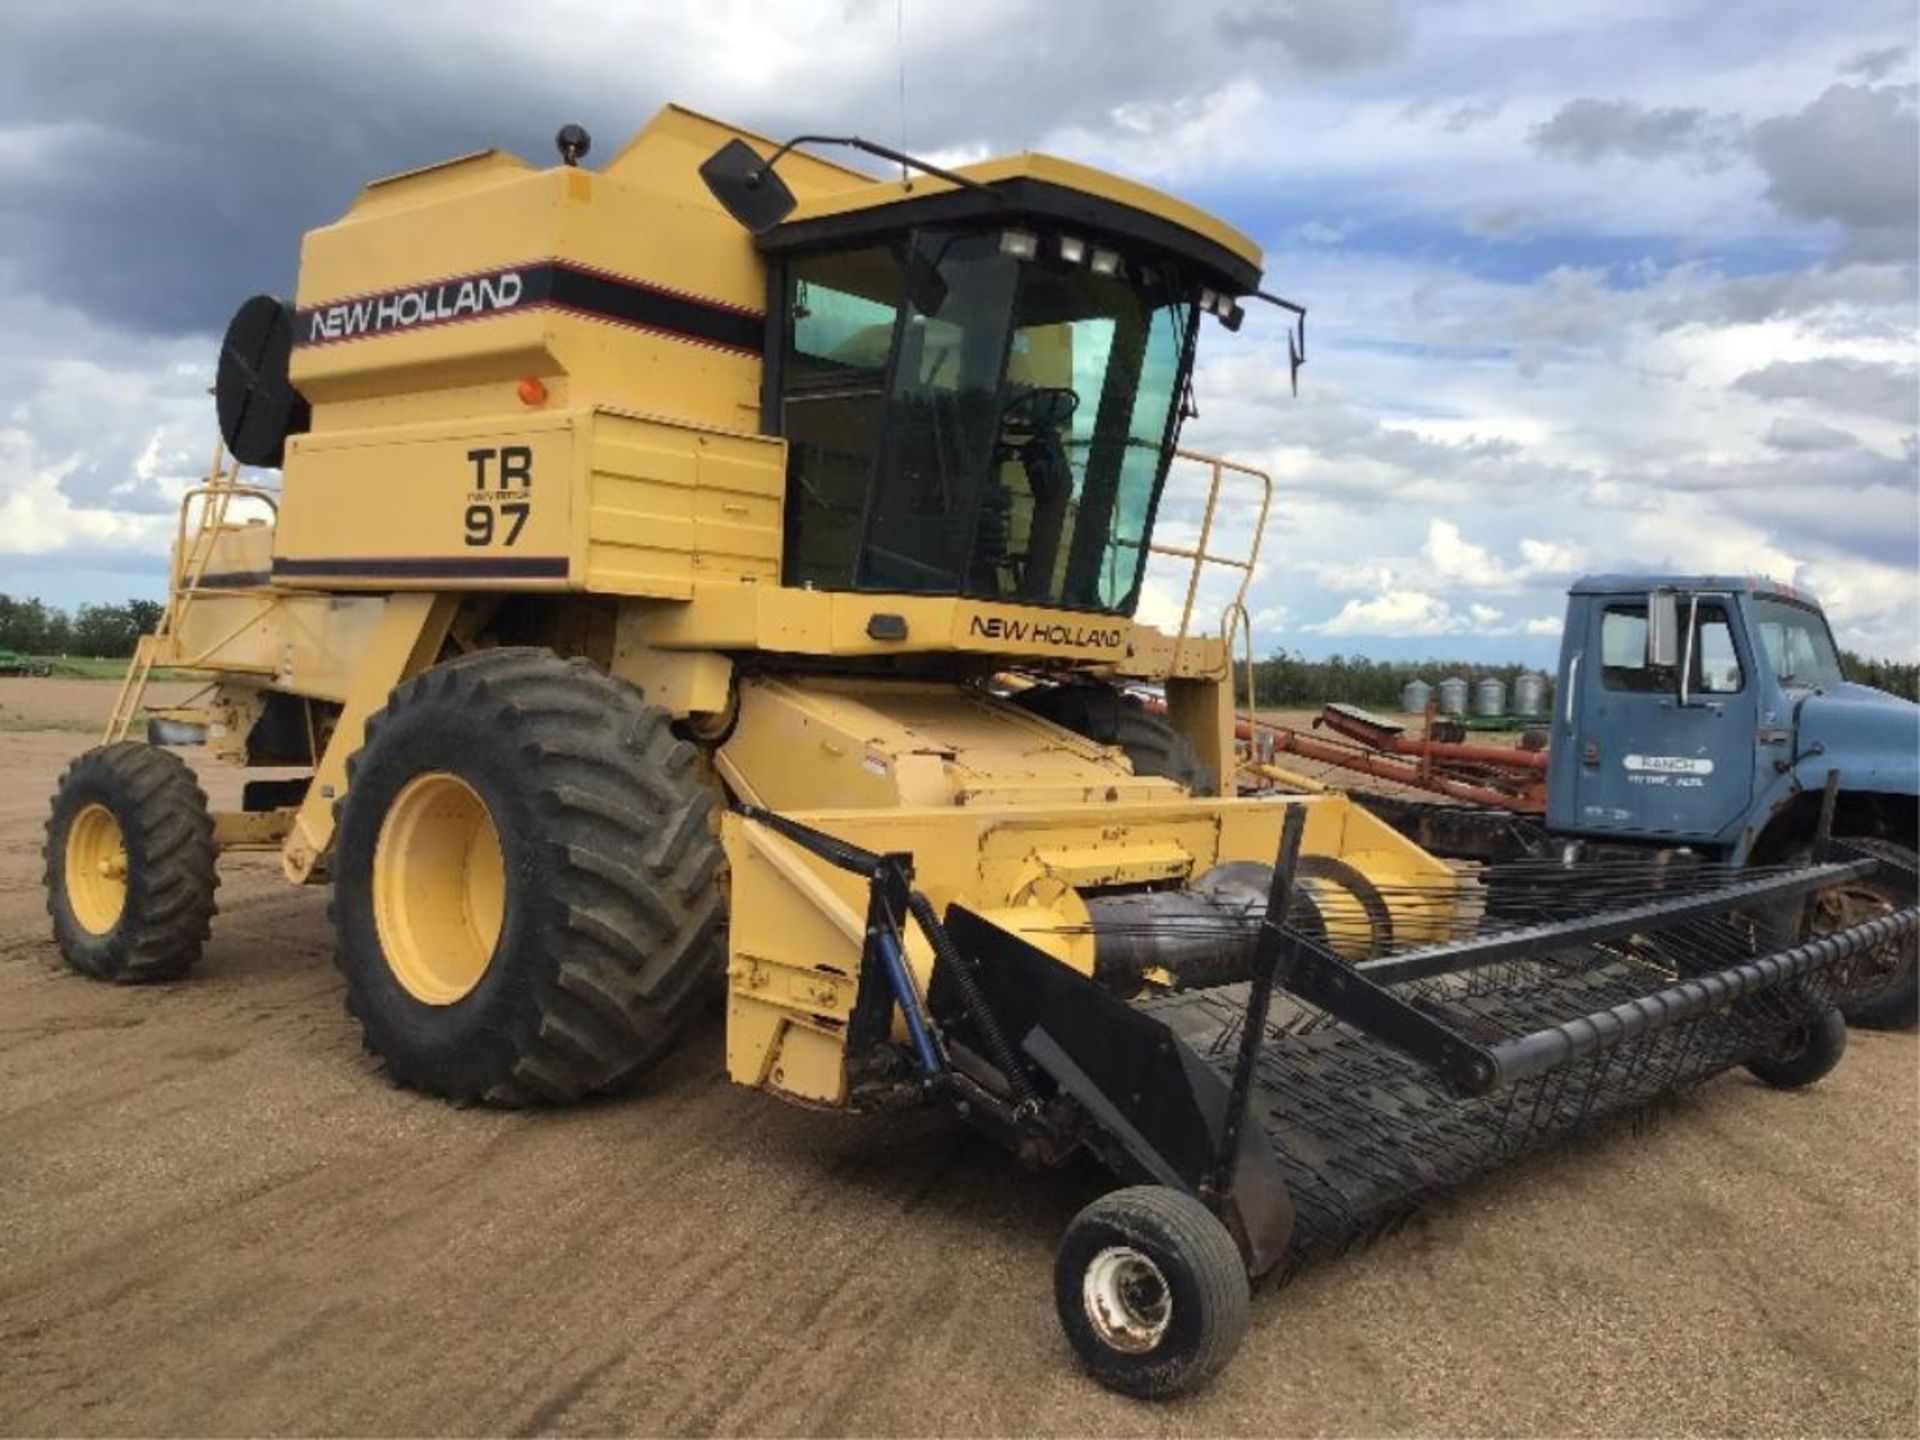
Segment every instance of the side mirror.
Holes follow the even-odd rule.
[[[742,140],[735,138],[719,149],[700,166],[699,173],[711,193],[735,220],[756,236],[774,227],[796,207],[796,198],[768,162]]]
[[[905,289],[908,300],[917,314],[929,317],[937,316],[944,308],[949,292],[949,287],[940,272],[938,265],[917,245],[907,260],[905,268]]]
[[[1668,587],[1652,590],[1649,596],[1646,659],[1649,668],[1673,668],[1680,663],[1680,629],[1677,593]]]

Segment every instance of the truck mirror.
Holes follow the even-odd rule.
[[[1649,667],[1672,668],[1678,664],[1680,647],[1678,601],[1676,592],[1669,588],[1659,588],[1649,594],[1646,662]]]
[[[772,228],[796,207],[796,198],[768,162],[742,140],[735,137],[701,164],[699,172],[711,193],[735,220],[756,236]]]

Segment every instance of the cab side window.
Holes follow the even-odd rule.
[[[1697,694],[1735,694],[1741,691],[1744,683],[1742,669],[1732,633],[1731,621],[1723,607],[1717,604],[1702,603],[1699,608],[1698,623],[1693,646],[1693,672],[1690,678],[1690,689]]]
[[[780,418],[781,432],[788,441],[787,583],[841,589],[852,586],[884,399],[884,385],[902,284],[898,258],[885,249],[800,257],[789,267]]]
[[[1644,606],[1610,606],[1603,612],[1601,632],[1601,678],[1605,688],[1616,691],[1651,693],[1673,689],[1669,674],[1650,669],[1647,664],[1647,614]]]
[[[1679,687],[1676,669],[1648,667],[1646,656],[1648,622],[1644,606],[1609,606],[1603,613],[1601,635],[1601,678],[1608,690],[1635,693],[1677,694]],[[1688,692],[1694,695],[1736,694],[1743,688],[1744,679],[1729,612],[1720,602],[1703,600],[1698,604],[1690,646],[1683,638],[1682,655],[1691,652]],[[1683,625],[1691,609],[1683,596],[1681,611]]]

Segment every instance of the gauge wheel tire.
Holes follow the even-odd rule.
[[[1249,1279],[1239,1249],[1224,1225],[1195,1198],[1165,1186],[1139,1186],[1113,1191],[1085,1207],[1068,1226],[1057,1251],[1054,1275],[1056,1308],[1065,1335],[1081,1364],[1101,1385],[1136,1398],[1167,1399],[1194,1391],[1211,1379],[1232,1357],[1244,1337],[1250,1305]]]
[[[1746,1068],[1767,1085],[1780,1089],[1799,1089],[1819,1081],[1839,1064],[1847,1045],[1847,1024],[1839,1009],[1830,1008],[1817,1018],[1791,1031],[1777,1054],[1749,1062]]]
[[[673,734],[667,714],[591,665],[540,649],[502,648],[441,664],[395,689],[349,766],[333,857],[336,958],[365,1043],[396,1083],[463,1103],[560,1104],[625,1086],[660,1058],[699,1009],[721,964],[720,847],[711,825],[712,797],[697,772],[695,749]]]
[[[1016,695],[1016,703],[1037,715],[1100,744],[1117,747],[1126,755],[1136,775],[1172,779],[1194,794],[1213,794],[1216,776],[1199,758],[1190,739],[1176,729],[1165,716],[1148,711],[1139,698],[1105,686],[1092,684],[1040,685]]]
[[[118,983],[162,982],[182,978],[196,962],[209,935],[218,883],[216,846],[207,801],[191,769],[178,756],[139,742],[121,742],[86,750],[63,773],[53,797],[44,850],[47,903],[56,945],[71,968],[95,979]]]
[[[1856,988],[1841,999],[1840,1008],[1850,1024],[1864,1028],[1896,1029],[1913,1027],[1920,1018],[1920,935],[1910,934],[1887,943],[1888,962],[1871,983]],[[1885,880],[1873,879],[1853,883],[1841,889],[1858,893],[1876,907],[1890,912],[1914,904],[1916,897]],[[1879,855],[1912,872],[1920,860],[1912,849],[1891,842],[1865,838],[1847,837],[1847,843],[1867,853]]]

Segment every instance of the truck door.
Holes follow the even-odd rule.
[[[1646,601],[1629,597],[1598,597],[1590,609],[1584,649],[1592,664],[1572,699],[1576,715],[1571,772],[1574,791],[1572,813],[1555,806],[1572,830],[1699,841],[1732,840],[1744,819],[1751,797],[1756,716],[1753,669],[1736,628],[1731,598],[1717,593],[1680,595],[1681,663],[1659,667],[1648,663]]]

